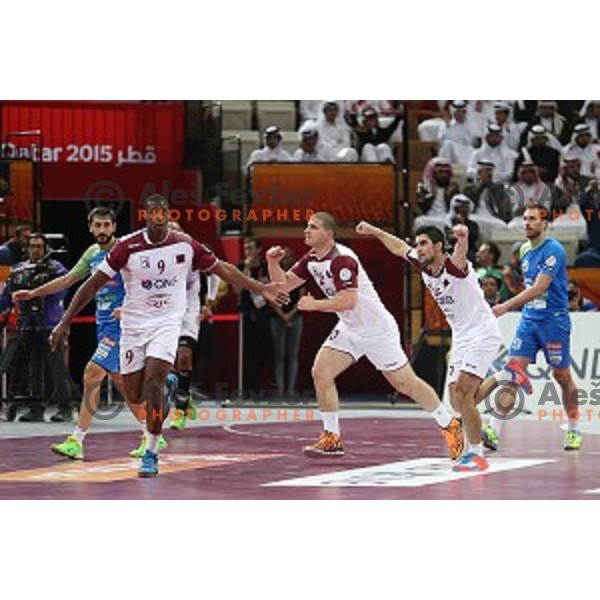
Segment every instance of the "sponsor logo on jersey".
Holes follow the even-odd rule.
[[[545,264],[546,267],[551,268],[555,266],[557,262],[557,260],[556,256],[552,255],[546,259]]]
[[[161,309],[169,305],[171,296],[167,294],[155,294],[146,299],[146,304],[149,306],[156,309]]]
[[[142,280],[141,284],[142,288],[146,290],[157,289],[164,289],[173,287],[177,282],[177,275],[169,279],[165,278],[161,278],[153,280]]]
[[[142,256],[141,258],[140,256],[140,264],[141,268],[146,269],[150,269],[151,267],[150,258],[146,256]]]

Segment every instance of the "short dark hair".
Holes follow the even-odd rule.
[[[90,226],[94,218],[104,220],[111,219],[112,223],[116,223],[116,216],[115,212],[111,209],[107,207],[97,207],[89,212],[87,219]]]
[[[484,245],[488,246],[493,257],[494,263],[494,264],[498,264],[499,261],[501,256],[501,251],[497,244],[493,242],[484,242]]]
[[[152,194],[148,196],[147,196],[144,201],[144,208],[146,208],[147,210],[149,204],[160,203],[164,203],[169,204],[168,199],[164,196],[160,194]]]
[[[45,235],[41,232],[34,232],[30,235],[29,239],[30,241],[34,239],[40,239],[43,241],[44,245],[44,251],[47,251],[48,247],[48,241]]]
[[[443,231],[439,228],[435,226],[429,225],[424,225],[417,228],[415,232],[415,237],[421,235],[426,235],[434,244],[441,243],[444,245],[445,241],[445,237]]]
[[[543,204],[534,202],[526,203],[525,210],[539,210],[542,220],[550,221],[550,215],[548,210]]]
[[[33,228],[31,224],[22,224],[24,225],[20,225],[15,228],[15,237],[19,237],[23,232],[29,230],[30,232]]]
[[[262,243],[260,239],[256,237],[252,236],[246,236],[244,239],[244,243],[249,242],[254,242],[255,246],[258,250],[262,248]]]

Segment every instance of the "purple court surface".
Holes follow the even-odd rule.
[[[398,499],[600,499],[600,437],[593,433],[584,437],[584,447],[578,452],[562,451],[563,432],[556,423],[516,420],[507,426],[503,449],[489,455],[490,471],[479,474],[457,474],[452,472],[442,439],[432,420],[408,415],[396,418],[355,416],[342,421],[346,455],[342,458],[317,460],[303,457],[300,450],[303,445],[315,440],[320,430],[319,422],[230,423],[190,428],[182,432],[165,431],[170,446],[161,454],[159,478],[138,480],[136,472],[139,461],[128,458],[128,452],[137,445],[139,435],[134,431],[98,432],[87,435],[84,462],[65,459],[50,452],[49,444],[61,440],[61,436],[6,434],[6,427],[17,433],[21,424],[0,423],[0,485],[0,499]],[[52,425],[43,425],[53,434]]]

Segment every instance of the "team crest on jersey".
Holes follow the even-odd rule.
[[[177,254],[175,257],[175,263],[177,264],[181,264],[185,262],[185,255],[183,254]]]
[[[341,281],[346,282],[350,281],[352,277],[352,272],[347,268],[342,268],[340,271],[339,276]]]

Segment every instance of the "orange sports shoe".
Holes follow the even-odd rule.
[[[456,418],[452,418],[451,422],[446,428],[442,428],[441,430],[447,444],[451,460],[457,460],[462,454],[464,450],[464,437],[461,420]]]
[[[327,431],[323,431],[319,439],[315,444],[303,447],[303,453],[307,456],[317,458],[329,456],[335,456],[333,457],[343,456],[345,452],[340,436],[336,434]]]

